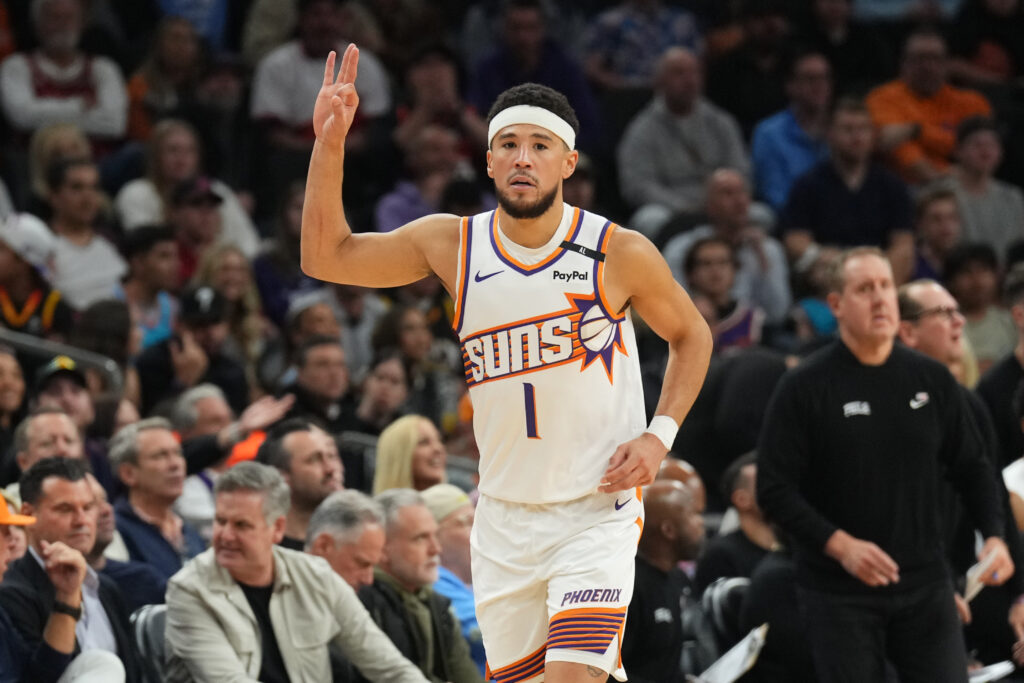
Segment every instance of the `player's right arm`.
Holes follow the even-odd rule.
[[[337,78],[333,77],[336,54],[331,51],[326,63],[323,84],[316,100],[313,121],[316,138],[308,172],[302,220],[301,245],[301,267],[306,274],[321,280],[374,287],[390,287],[411,283],[436,271],[450,291],[455,279],[455,254],[458,248],[458,217],[434,215],[413,222],[390,233],[353,233],[346,219],[341,199],[345,140],[357,109],[359,99],[354,86],[358,62],[358,49],[350,43],[344,54]]]

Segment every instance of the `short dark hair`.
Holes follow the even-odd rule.
[[[970,137],[976,133],[984,131],[988,131],[994,134],[1001,140],[1002,134],[999,126],[994,119],[988,116],[980,115],[969,117],[960,122],[956,128],[956,142],[957,146],[961,145]]]
[[[756,464],[757,460],[757,455],[756,451],[751,451],[736,458],[725,470],[722,475],[720,482],[720,491],[727,504],[730,500],[734,491],[741,487],[744,483],[742,475],[743,468],[749,465]]]
[[[489,124],[497,114],[504,110],[517,105],[528,105],[543,108],[553,113],[568,123],[572,129],[575,135],[579,135],[580,125],[576,114],[566,97],[561,93],[547,86],[534,83],[525,83],[511,87],[499,95],[488,113],[487,120]]]
[[[318,426],[315,422],[304,417],[292,417],[277,423],[269,432],[266,438],[257,451],[256,461],[273,467],[284,472],[291,472],[291,455],[284,447],[283,442],[289,434],[302,431],[311,431]]]
[[[73,169],[82,166],[88,166],[93,168],[97,168],[97,164],[91,159],[84,157],[77,157],[73,158],[59,158],[50,164],[46,171],[46,181],[49,188],[54,191],[58,190],[64,183],[69,172]]]
[[[923,217],[926,211],[935,203],[941,201],[951,201],[956,203],[956,195],[951,188],[944,186],[938,186],[922,190],[917,196],[915,202],[915,222],[919,222]]]
[[[693,244],[685,255],[683,264],[684,272],[688,277],[697,266],[697,260],[698,252],[703,248],[709,245],[720,245],[726,247],[729,251],[734,268],[738,269],[739,265],[738,258],[735,247],[729,241],[717,236],[710,236],[698,240]]]
[[[42,494],[42,488],[46,478],[55,477],[72,482],[85,479],[86,475],[92,473],[89,464],[84,459],[61,457],[52,457],[39,460],[20,476],[19,483],[19,488],[22,501],[34,506],[37,505]]]
[[[831,109],[829,122],[833,123],[840,114],[849,113],[861,114],[870,117],[870,112],[864,100],[860,98],[846,95],[838,98]]]
[[[1024,261],[1013,266],[1007,274],[1004,280],[1003,289],[1003,295],[1005,304],[1010,307],[1014,306],[1024,300]]]
[[[310,350],[316,347],[327,345],[342,347],[341,338],[327,335],[315,335],[302,342],[296,351],[294,359],[296,366],[300,368],[304,367],[307,361]]]
[[[165,242],[176,242],[175,232],[171,227],[161,224],[150,224],[126,231],[121,243],[122,247],[122,254],[129,263],[134,256],[148,253],[158,244]]]
[[[795,78],[797,69],[805,60],[816,57],[825,61],[831,70],[831,63],[827,56],[819,50],[801,47],[789,54],[785,66],[785,73],[786,81],[789,82]]]
[[[975,242],[960,244],[952,250],[947,256],[944,263],[944,279],[948,282],[972,265],[980,264],[993,271],[998,270],[998,259],[995,249],[987,243]]]
[[[938,284],[936,281],[929,278],[922,278],[904,284],[899,287],[897,292],[900,321],[910,321],[917,320],[925,309],[923,305],[909,294],[911,289],[918,286],[933,284]]]
[[[903,42],[901,53],[901,57],[905,58],[910,43],[916,39],[925,38],[932,39],[936,39],[942,42],[944,46],[948,49],[948,42],[946,38],[940,30],[933,26],[928,24],[922,24],[912,29],[907,35]]]

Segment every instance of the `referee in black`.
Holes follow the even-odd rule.
[[[938,504],[938,476],[950,479],[986,540],[978,558],[996,554],[982,580],[995,586],[1005,581],[1015,570],[1002,538],[1003,520],[992,473],[953,377],[942,364],[894,343],[899,321],[897,295],[890,264],[881,250],[859,247],[844,252],[836,261],[827,301],[838,321],[839,339],[814,354],[781,380],[769,405],[759,445],[758,499],[764,513],[794,537],[798,592],[819,681],[860,683],[886,681],[886,659],[897,670],[901,683],[967,682],[967,661],[945,554]]]

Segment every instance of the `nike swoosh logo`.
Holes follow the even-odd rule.
[[[482,276],[479,271],[475,274],[474,279],[477,283],[484,281],[490,278],[503,272],[503,269],[495,272]]]
[[[910,407],[915,410],[923,406],[929,402],[929,399],[926,398],[918,400],[912,399],[909,402]]]
[[[615,504],[615,510],[617,511],[619,510],[631,501],[633,499],[628,499],[624,502],[620,504],[618,500],[619,499],[616,499]]]

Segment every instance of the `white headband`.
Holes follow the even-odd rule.
[[[516,105],[500,111],[491,121],[488,128],[488,146],[500,130],[508,126],[518,124],[531,124],[547,129],[563,140],[571,151],[575,146],[575,135],[571,125],[562,118],[547,109],[529,105]]]

